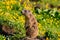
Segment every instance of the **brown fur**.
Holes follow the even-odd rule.
[[[14,29],[9,27],[10,26],[4,25],[2,27],[2,31],[3,31],[9,35],[9,34],[13,34],[14,33]]]
[[[29,38],[36,38],[38,34],[38,30],[37,21],[33,15],[29,10],[23,10],[22,13],[25,17],[25,22],[26,34]]]

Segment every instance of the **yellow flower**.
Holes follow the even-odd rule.
[[[14,13],[16,14],[14,15],[18,17],[19,16],[18,13]]]
[[[15,18],[17,17],[13,16],[14,19],[17,19]]]
[[[58,36],[60,36],[60,32],[57,32]]]
[[[36,4],[36,2],[33,3]]]
[[[45,36],[44,35],[44,34],[46,31],[47,30],[42,31],[43,29],[42,30],[42,26],[39,22],[38,25],[39,31],[38,29],[39,35]]]
[[[5,13],[3,12],[1,13],[0,14],[1,15],[3,15]]]
[[[11,8],[10,6],[6,6],[6,7],[9,11]]]
[[[1,9],[1,5],[0,7]]]
[[[2,11],[2,9],[0,9],[0,14]]]
[[[39,22],[38,24],[38,27],[41,28],[42,28],[42,26]]]
[[[13,15],[10,14],[9,18],[10,16],[10,19],[13,19]]]
[[[57,39],[60,40],[60,38]]]
[[[48,9],[49,8],[49,4],[47,3],[46,5],[46,9]]]
[[[28,1],[29,3],[29,0],[25,0]]]
[[[10,5],[10,2],[8,1],[5,2],[6,5]]]
[[[56,0],[55,0],[56,2],[58,1]]]
[[[5,4],[7,3],[3,2],[1,3]]]
[[[12,4],[16,4],[16,1],[14,0],[13,1],[11,0],[10,3]]]
[[[21,2],[23,0],[18,0]]]
[[[18,17],[20,21],[24,23],[25,21],[23,17],[24,16],[20,16]]]
[[[29,0],[25,1],[23,4],[24,8],[28,10],[32,10],[32,5],[29,1]],[[27,1],[28,1],[28,2],[27,3]]]
[[[46,40],[49,40],[47,36]]]

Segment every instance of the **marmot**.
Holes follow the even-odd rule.
[[[22,10],[22,13],[25,17],[25,26],[26,32],[26,36],[33,39],[37,37],[38,33],[38,25],[37,21],[32,13],[33,12],[31,12],[28,10]]]

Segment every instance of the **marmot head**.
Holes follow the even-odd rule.
[[[26,16],[30,14],[31,13],[30,10],[22,10],[22,14]]]

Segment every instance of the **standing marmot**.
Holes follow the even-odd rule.
[[[37,23],[38,25],[37,21],[33,15],[29,10],[22,10],[22,13],[25,17],[25,23],[26,35],[28,38],[30,40],[31,37],[32,39],[32,40],[37,37],[38,33],[38,28]]]

